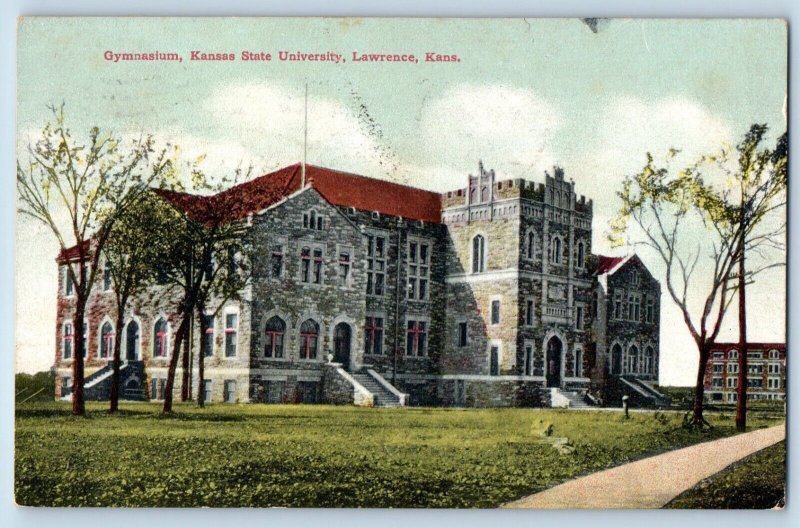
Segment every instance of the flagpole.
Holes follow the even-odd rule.
[[[305,88],[304,115],[304,145],[302,166],[301,175],[301,188],[305,188],[306,176],[307,143],[308,115],[308,85],[306,81]]]

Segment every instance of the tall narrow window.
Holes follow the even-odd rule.
[[[224,395],[223,393],[225,403],[236,403],[236,380],[225,380],[224,383]]]
[[[103,290],[107,291],[111,290],[112,286],[112,274],[111,263],[108,261],[106,261],[104,266],[103,273]]]
[[[168,348],[167,339],[168,339],[167,324],[166,320],[163,317],[158,319],[154,326],[153,353],[153,357],[166,357]]]
[[[225,357],[234,357],[237,355],[238,339],[238,313],[225,313]]]
[[[535,234],[533,231],[529,231],[526,238],[526,256],[528,260],[533,260],[535,256]]]
[[[309,283],[311,275],[310,276],[311,266],[311,249],[308,247],[303,247],[301,250],[301,281],[305,283]]]
[[[613,311],[615,319],[621,319],[622,315],[622,308],[624,292],[619,289],[615,289],[614,294],[614,304]]]
[[[641,295],[634,295],[634,309],[633,320],[637,322],[641,321]]]
[[[499,375],[499,348],[496,346],[492,346],[490,349],[490,375],[495,376]]]
[[[63,328],[63,334],[62,357],[64,359],[71,359],[73,355],[74,336],[73,329],[73,325],[70,323],[64,323]]]
[[[427,325],[425,321],[409,320],[407,323],[407,331],[406,354],[410,356],[425,356],[427,353]]]
[[[483,187],[481,191],[481,201],[485,203],[489,201],[489,191],[487,187]]]
[[[577,268],[584,268],[585,255],[584,244],[582,241],[579,241],[577,247]]]
[[[69,264],[64,267],[64,292],[65,296],[69,296],[73,295],[74,291],[74,283],[70,275],[69,268]]]
[[[408,288],[408,298],[414,300],[427,300],[428,296],[429,264],[429,248],[428,244],[415,242],[409,242]]]
[[[630,277],[631,277],[631,283],[635,285],[639,285],[639,277],[638,272],[636,269],[632,269]]]
[[[477,235],[473,238],[472,245],[472,273],[485,272],[485,241],[483,235]]]
[[[468,330],[467,321],[463,321],[458,323],[458,346],[463,347],[467,346]]]
[[[310,216],[310,223],[309,227],[312,229],[316,229],[317,218],[316,211],[311,211]]]
[[[313,278],[315,284],[322,284],[322,275],[323,253],[321,249],[315,248],[313,254],[314,259],[313,262]]]
[[[491,300],[491,311],[490,320],[492,325],[500,324],[500,300]]]
[[[366,316],[365,333],[365,354],[379,355],[383,353],[383,317]]]
[[[110,322],[106,322],[102,325],[101,330],[100,358],[109,358],[112,356],[114,347],[114,333],[113,328]]]
[[[629,349],[628,373],[638,373],[638,356],[639,352],[637,346],[631,346]]]
[[[581,331],[584,329],[584,312],[582,306],[576,306],[575,311],[576,316],[575,319],[575,325],[576,330]]]
[[[373,236],[371,234],[368,238],[367,271],[367,295],[384,296],[384,290],[386,266],[385,243],[385,237],[381,236]]]
[[[204,324],[206,327],[203,337],[204,341],[204,357],[213,357],[214,353],[215,319],[213,315],[204,315]]]
[[[83,356],[85,360],[88,356],[88,336],[89,326],[86,320],[84,320],[82,325],[81,342],[83,350]]]
[[[265,328],[265,345],[264,356],[272,358],[283,358],[285,330],[285,324],[283,320],[276,316],[274,316],[267,321]]]
[[[583,377],[583,350],[579,348],[575,350],[575,377]]]
[[[654,352],[652,347],[648,346],[645,350],[644,361],[644,372],[648,374],[654,373]]]
[[[345,286],[349,285],[351,264],[350,257],[350,252],[346,251],[342,251],[339,255],[339,273],[338,277],[340,286]]]
[[[652,297],[648,296],[646,300],[646,322],[650,323],[654,322],[654,300]]]
[[[203,380],[204,390],[204,402],[210,402],[212,397],[212,380],[210,379],[205,379]]]
[[[528,376],[533,375],[533,346],[530,344],[526,344],[524,350],[524,374]]]
[[[316,359],[318,346],[319,332],[319,326],[314,320],[308,319],[301,324],[300,331],[300,359]]]
[[[561,264],[561,240],[558,236],[553,236],[551,244],[551,261],[556,264]]]
[[[534,301],[530,299],[526,300],[525,319],[525,324],[528,326],[533,326],[534,320]]]

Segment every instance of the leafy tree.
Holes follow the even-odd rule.
[[[755,229],[777,205],[773,200],[780,194],[781,182],[764,183],[772,176],[783,179],[785,189],[785,147],[778,147],[772,152],[764,151],[754,158],[766,128],[761,125],[752,128],[737,149],[739,170],[729,168],[732,153],[728,150],[726,155],[704,156],[694,164],[676,172],[671,170],[669,163],[679,151],[670,150],[665,165],[657,166],[652,155],[648,153],[646,165],[639,173],[626,177],[619,195],[622,201],[620,212],[612,224],[611,242],[621,244],[623,234],[654,251],[665,267],[665,281],[668,294],[680,311],[698,350],[698,367],[692,411],[686,425],[701,428],[708,425],[703,416],[704,378],[710,353],[720,331],[722,322],[739,286],[732,283],[734,270],[743,264],[745,250],[774,243],[774,234],[764,234]],[[718,185],[704,173],[710,163],[724,170],[728,178],[722,185]],[[689,292],[701,294],[701,303],[696,307],[689,297]],[[775,170],[756,169],[772,159]],[[696,273],[701,257],[711,263],[700,267],[701,274]],[[738,184],[742,195],[735,200],[733,190]]]
[[[57,239],[62,255],[68,255],[67,250],[73,248],[76,254],[74,259],[66,258],[66,280],[73,282],[76,299],[73,321],[73,328],[82,333],[87,301],[96,278],[100,255],[117,218],[161,173],[168,165],[164,152],[156,153],[152,136],[145,136],[124,145],[121,139],[96,127],[91,128],[87,142],[75,139],[66,123],[63,103],[60,107],[50,106],[54,121],[45,125],[37,141],[27,146],[27,161],[17,160],[17,185],[20,212],[46,225]],[[84,416],[84,344],[82,339],[76,339],[73,364],[72,414]]]

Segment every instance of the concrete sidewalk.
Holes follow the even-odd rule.
[[[705,479],[721,471],[733,463],[755,452],[770,446],[785,439],[785,424],[703,443],[658,455],[578,478],[530,496],[502,505],[501,508],[570,509],[638,509],[661,508],[673,498]]]

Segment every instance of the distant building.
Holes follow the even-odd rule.
[[[307,165],[305,185],[301,184],[301,165],[289,166],[209,197],[156,190],[163,199],[198,220],[211,213],[230,222],[243,222],[255,248],[252,281],[243,295],[247,302],[227,303],[211,321],[207,336],[193,335],[194,375],[200,338],[208,340],[210,356],[205,359],[206,399],[217,402],[315,402],[449,406],[541,406],[583,404],[588,392],[595,403],[617,403],[624,392],[643,405],[658,405],[661,397],[651,386],[658,380],[660,287],[638,257],[615,258],[592,255],[592,201],[575,194],[574,186],[558,168],[540,184],[521,179],[499,181],[480,164],[477,174],[466,177],[465,187],[441,194],[324,168]],[[162,400],[173,334],[176,328],[175,301],[156,284],[125,315],[122,386],[125,398]],[[107,399],[110,382],[109,358],[113,343],[113,299],[108,274],[100,273],[89,302],[83,338],[88,343],[86,398]],[[73,343],[78,333],[72,326],[74,299],[65,266],[77,264],[75,250],[58,257],[60,269],[55,360],[60,398],[69,396]]]
[[[748,400],[786,400],[786,343],[748,343],[747,356],[748,369],[747,378],[747,390]],[[739,343],[717,343],[712,350],[704,378],[705,395],[706,401],[732,403],[737,401],[739,347]]]

